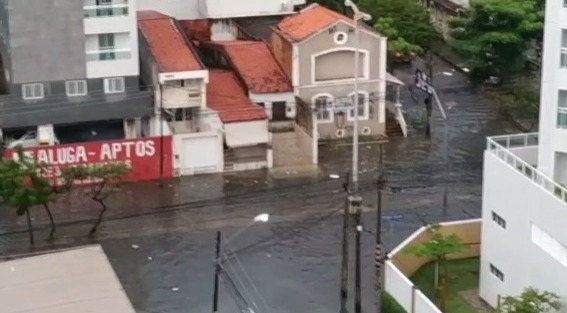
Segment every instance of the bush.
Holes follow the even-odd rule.
[[[381,293],[381,312],[386,313],[407,313],[407,311],[388,293],[384,291],[384,292]]]

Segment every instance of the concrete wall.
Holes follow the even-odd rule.
[[[498,303],[498,296],[517,295],[530,286],[556,293],[561,296],[565,304],[567,304],[567,268],[532,240],[532,225],[537,226],[556,241],[555,250],[559,253],[563,253],[563,259],[567,253],[567,233],[564,228],[567,217],[567,203],[556,196],[553,186],[541,176],[537,176],[534,169],[524,170],[527,174],[520,172],[514,163],[508,164],[496,155],[497,151],[486,150],[484,158],[483,212],[480,288],[480,296],[491,305],[495,307]],[[503,273],[503,281],[496,277],[490,270],[490,263]],[[505,228],[495,222],[492,217],[492,211],[505,220]],[[512,163],[508,154],[508,162]]]
[[[420,290],[419,291],[409,279],[412,274],[429,261],[428,259],[416,256],[406,252],[407,247],[414,245],[420,244],[431,239],[432,233],[427,227],[421,227],[392,251],[389,255],[384,267],[385,277],[385,291],[389,293],[408,313],[442,313]],[[480,252],[480,246],[481,228],[480,219],[441,223],[439,231],[445,235],[455,234],[460,237],[463,243],[469,247],[462,252],[448,256],[451,259],[457,259],[473,257],[478,257]]]
[[[8,7],[10,17],[9,21],[10,35],[11,79],[12,83],[41,82],[45,81],[78,79],[86,77],[86,70],[85,39],[83,23],[83,1],[35,0],[9,0]]]
[[[292,56],[292,44],[290,43],[275,32],[272,32],[270,39],[271,48],[273,52],[274,56],[276,60],[280,65],[288,78],[291,82],[292,78],[293,63]]]

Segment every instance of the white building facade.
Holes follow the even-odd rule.
[[[549,0],[546,4],[546,11],[541,89],[539,134],[522,134],[489,138],[484,157],[483,209],[480,291],[480,296],[495,308],[503,296],[518,295],[527,287],[533,287],[558,294],[562,299],[565,311],[567,306],[567,190],[564,186],[567,182],[567,1]]]

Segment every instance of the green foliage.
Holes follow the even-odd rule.
[[[388,293],[384,291],[381,294],[381,302],[380,300],[381,308],[381,312],[396,313],[407,313],[407,311]]]
[[[340,13],[344,13],[345,8],[344,5],[344,1],[338,0],[307,0],[307,4],[317,3],[328,8]]]
[[[19,159],[3,159],[0,163],[0,201],[6,205],[15,208],[18,216],[24,215],[31,207],[44,204],[48,202],[52,193],[51,187],[49,181],[39,176],[39,167],[31,160],[25,156],[21,148],[19,148],[18,153]]]
[[[537,289],[529,287],[524,290],[521,295],[514,297],[510,296],[504,297],[497,313],[551,313],[559,310],[562,306],[558,296],[556,294],[545,291],[540,291]]]
[[[478,0],[471,3],[471,11],[466,17],[455,19],[451,22],[453,45],[458,52],[471,59],[471,78],[477,81],[483,81],[491,76],[498,77],[504,81],[522,72],[526,67],[526,53],[532,40],[540,37],[543,29],[543,12],[537,0]]]
[[[508,115],[515,120],[520,120],[532,122],[532,129],[538,119],[539,111],[539,91],[536,85],[531,81],[527,79],[521,79],[509,86],[507,86],[489,96],[493,101],[497,103],[504,114]]]
[[[439,232],[440,226],[438,225],[431,225],[428,230],[432,232],[431,238],[427,241],[421,244],[410,246],[406,248],[406,252],[414,254],[421,257],[425,257],[431,260],[442,260],[446,259],[448,255],[460,252],[464,250],[464,246],[460,238],[456,234],[444,235]]]
[[[359,0],[358,3],[360,9],[372,15],[374,19],[374,26],[377,30],[388,37],[390,51],[411,51],[417,53],[422,53],[429,48],[431,42],[439,37],[431,22],[426,9],[420,4],[419,0],[399,0],[395,1],[387,0]],[[395,49],[400,48],[400,50]]]

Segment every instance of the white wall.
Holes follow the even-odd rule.
[[[84,32],[87,37],[86,46],[86,51],[91,49],[89,48],[95,44],[98,48],[98,42],[95,35],[106,33],[115,33],[115,39],[117,48],[126,48],[130,49],[130,59],[121,59],[109,61],[88,61],[86,65],[87,69],[87,78],[117,77],[124,76],[139,76],[139,70],[138,33],[137,25],[136,8],[137,3],[136,0],[129,0],[129,14],[125,16],[97,17],[84,18]],[[86,0],[85,5],[93,5],[94,1],[90,0]]]
[[[546,1],[542,71],[541,91],[540,102],[540,120],[539,127],[540,137],[539,162],[538,168],[551,177],[554,172],[554,153],[563,140],[567,140],[567,132],[557,132],[556,127],[557,116],[558,94],[560,89],[567,90],[567,69],[560,69],[561,29],[567,29],[567,8],[563,8],[563,1],[551,0]],[[563,151],[567,151],[567,147],[563,147]]]
[[[567,268],[551,257],[531,241],[531,222],[567,246],[567,233],[564,228],[567,218],[567,204],[548,191],[537,185],[529,178],[501,160],[490,151],[485,151],[484,158],[483,211],[481,258],[480,296],[492,306],[497,306],[498,295],[517,295],[525,288],[531,286],[556,293],[567,300]],[[501,281],[490,272],[489,263],[494,264],[504,275],[504,281]],[[505,230],[492,220],[492,210],[507,222]]]
[[[137,0],[138,5],[136,9],[139,11],[144,10],[154,10],[181,20],[190,20],[203,18],[199,11],[199,0]]]
[[[178,19],[185,19],[189,20],[207,18],[226,18],[283,14],[287,14],[293,12],[293,5],[300,5],[305,4],[305,0],[239,0],[237,4],[232,0],[138,0],[137,10],[155,10],[174,17]],[[290,3],[286,8],[291,8],[282,11],[282,3]]]

